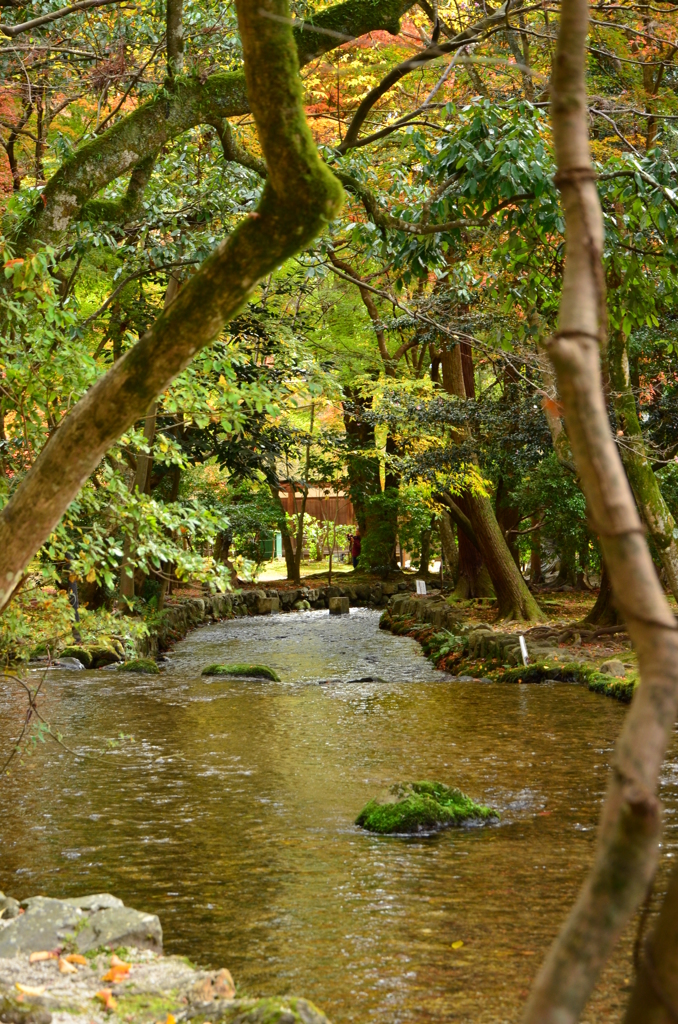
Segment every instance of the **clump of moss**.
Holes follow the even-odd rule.
[[[638,683],[637,679],[621,679],[599,672],[594,666],[581,662],[574,662],[557,665],[538,662],[531,665],[510,669],[499,676],[498,681],[503,682],[538,683],[547,680],[582,683],[588,686],[589,690],[606,695],[623,702],[630,703]]]
[[[118,671],[131,672],[141,674],[159,674],[160,671],[158,665],[151,659],[141,658],[132,660],[121,665]]]
[[[203,669],[202,676],[224,676],[239,677],[260,678],[275,681],[280,681],[279,677],[275,671],[267,666],[251,664],[233,664],[229,665],[217,664],[212,664]]]
[[[499,817],[497,812],[486,806],[478,804],[460,790],[450,788],[441,783],[423,781],[418,783],[396,784],[390,791],[396,799],[383,803],[372,799],[360,812],[355,823],[369,831],[385,834],[409,834],[435,831],[454,825],[461,825],[469,821],[488,821]]]
[[[92,655],[90,650],[83,646],[75,645],[71,645],[64,648],[58,657],[65,657],[76,658],[83,664],[86,669],[90,668],[92,664]]]

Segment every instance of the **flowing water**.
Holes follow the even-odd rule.
[[[42,712],[70,745],[97,756],[78,760],[48,741],[0,787],[0,888],[20,898],[41,892],[58,897],[108,890],[132,906],[160,914],[167,948],[209,966],[226,965],[249,993],[303,994],[321,1006],[335,1023],[459,1021],[480,1024],[516,1021],[531,979],[591,860],[595,825],[606,782],[611,749],[626,708],[574,685],[521,686],[452,682],[432,668],[414,642],[378,631],[378,612],[354,609],[349,617],[330,617],[324,612],[235,620],[198,629],[172,651],[170,664],[160,677],[53,671],[48,676]],[[352,822],[365,802],[397,780],[436,779],[458,787],[501,811],[501,823],[492,827],[456,829],[425,838],[377,837],[357,829]],[[584,1019],[597,1024],[616,1017],[630,973],[627,942],[607,972]],[[215,661],[266,663],[278,671],[282,683],[201,678],[201,668]],[[669,825],[665,854],[671,858],[677,844],[678,760],[674,749],[662,780]],[[5,684],[0,689],[0,750],[6,751],[21,722],[21,693]],[[108,753],[107,739],[132,733],[136,740]]]

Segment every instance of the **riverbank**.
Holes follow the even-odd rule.
[[[519,627],[498,629],[486,623],[464,622],[458,608],[450,604],[440,595],[423,597],[405,594],[392,597],[381,618],[379,627],[398,635],[411,637],[421,644],[425,654],[436,667],[459,679],[480,679],[485,681],[525,684],[550,680],[583,683],[589,690],[629,703],[639,682],[635,654],[618,643],[617,657],[596,658],[586,651],[582,637],[586,632],[582,626],[562,624],[534,627],[525,631]],[[521,635],[525,642],[528,664],[524,665],[520,642]],[[600,631],[591,628],[592,639]]]
[[[19,902],[0,893],[0,1020],[5,1024],[130,1024],[174,1024],[187,1020],[248,1024],[327,1024],[327,1018],[312,1003],[300,998],[254,997],[239,990],[227,968],[205,972],[184,957],[162,955],[162,929],[157,916],[126,908],[120,899],[104,893],[62,900],[36,896]]]
[[[121,615],[114,620],[109,612],[103,621],[106,630],[93,638],[75,642],[69,637],[63,637],[49,651],[44,645],[31,651],[29,663],[32,667],[54,664],[67,668],[102,668],[157,659],[195,628],[222,620],[329,608],[332,599],[345,598],[346,607],[383,608],[393,596],[415,590],[415,581],[409,580],[377,581],[319,587],[293,586],[243,589],[227,594],[182,598],[169,603],[161,612],[151,614],[144,621]],[[135,665],[134,670],[144,672],[144,665]],[[125,630],[116,632],[114,622]],[[153,671],[147,664],[146,670]]]

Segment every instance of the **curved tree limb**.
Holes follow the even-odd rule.
[[[288,13],[286,0],[237,0],[248,96],[268,168],[268,177],[257,211],[244,219],[230,237],[222,241],[146,334],[88,392],[59,426],[0,515],[0,610],[7,604],[24,570],[112,443],[137,419],[203,347],[217,337],[225,322],[243,306],[259,280],[311,241],[340,210],[343,194],[340,184],[320,160],[304,116],[296,48],[289,25],[260,16],[259,7],[285,18]]]
[[[570,442],[592,520],[598,534],[619,609],[637,650],[641,679],[616,746],[606,800],[602,813],[594,864],[565,925],[550,950],[535,983],[524,1016],[525,1024],[573,1024],[578,1020],[611,949],[645,895],[656,868],[662,811],[657,795],[658,777],[678,708],[678,627],[658,581],[629,485],[609,425],[600,369],[600,345],[605,335],[605,306],[602,262],[603,222],[589,150],[585,79],[586,38],[588,26],[588,0],[563,0],[552,82],[552,124],[566,229],[566,254],[559,328],[547,346],[555,369]]]
[[[20,34],[53,22],[74,13],[84,10],[120,2],[122,0],[80,0],[75,4],[16,25],[0,24],[0,30],[5,36],[12,38]]]

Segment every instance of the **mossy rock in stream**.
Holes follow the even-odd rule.
[[[497,812],[486,806],[478,804],[460,790],[450,788],[441,783],[425,781],[415,783],[397,784],[390,791],[396,799],[383,803],[373,799],[365,806],[356,819],[355,823],[369,831],[384,834],[411,834],[436,831],[449,826],[460,825],[470,821],[489,821],[499,817]]]
[[[212,664],[203,669],[201,674],[204,676],[223,676],[257,678],[266,679],[272,681],[280,681],[280,678],[275,671],[266,666],[253,664],[232,664],[228,665],[218,664]]]
[[[156,675],[161,672],[156,662],[151,659],[141,658],[132,660],[121,665],[118,670],[120,672],[128,672],[140,674]]]
[[[62,650],[59,657],[68,657],[78,659],[86,669],[90,668],[92,664],[92,654],[90,650],[84,646],[74,645],[69,645]]]

